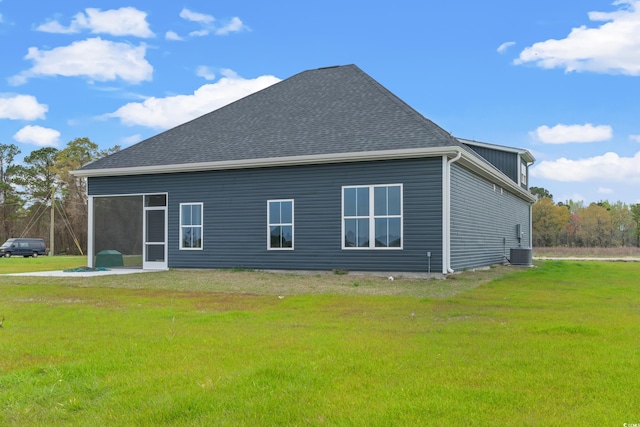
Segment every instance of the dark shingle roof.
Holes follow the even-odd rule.
[[[212,112],[159,134],[112,155],[85,166],[84,170],[140,167],[300,156],[453,146],[460,147],[461,143],[447,132],[420,114],[382,86],[355,65],[348,65],[305,71]]]

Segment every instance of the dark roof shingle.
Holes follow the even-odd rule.
[[[462,146],[458,140],[410,107],[355,65],[347,65],[305,71],[207,114],[159,134],[123,150],[85,166],[83,170],[139,167],[315,155],[451,146]]]

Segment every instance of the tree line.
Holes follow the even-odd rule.
[[[100,150],[97,144],[85,137],[72,140],[62,149],[46,147],[33,151],[23,159],[22,165],[15,161],[21,150],[14,144],[0,144],[0,218],[2,225],[0,232],[0,243],[9,238],[20,237],[42,237],[50,248],[51,207],[54,207],[54,226],[55,254],[79,254],[81,250],[86,253],[87,231],[87,216],[88,210],[86,180],[73,176],[72,171],[100,158],[120,150],[119,145],[104,151]]]
[[[539,198],[532,208],[533,245],[540,247],[559,246],[592,247],[609,247],[632,246],[640,247],[640,204],[627,204],[619,201],[614,203],[603,201],[596,203],[591,203],[587,206],[581,201],[577,202],[571,201],[555,203],[551,194],[545,188],[531,187],[530,191]]]

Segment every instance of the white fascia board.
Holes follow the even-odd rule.
[[[433,148],[425,148],[344,153],[336,153],[306,156],[294,156],[271,158],[224,161],[181,164],[147,166],[120,168],[92,169],[81,169],[70,172],[75,176],[82,177],[120,176],[188,172],[269,167],[303,165],[385,160],[454,155],[459,151],[459,147],[435,147]]]
[[[367,152],[336,153],[307,156],[297,156],[212,162],[118,168],[96,169],[81,169],[70,172],[77,177],[95,177],[124,176],[171,173],[239,169],[286,166],[337,163],[405,159],[426,157],[455,156],[461,152],[462,156],[460,162],[495,183],[499,184],[533,203],[535,199],[530,193],[523,189],[496,168],[492,167],[476,155],[461,147],[450,146],[446,147],[419,148],[411,149],[371,151]]]
[[[482,142],[460,138],[455,138],[462,143],[469,145],[481,147],[496,150],[517,154],[521,156],[523,160],[530,164],[535,162],[535,158],[528,150],[519,148],[500,145]]]

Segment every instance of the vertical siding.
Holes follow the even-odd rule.
[[[316,270],[347,269],[353,271],[392,271],[427,272],[427,250],[432,252],[431,271],[438,272],[442,270],[442,232],[441,158],[401,160],[253,169],[118,177],[89,177],[89,194],[98,195],[168,192],[169,268],[227,268],[237,266],[260,269],[293,269]],[[352,185],[398,184],[403,183],[404,199],[404,241],[402,250],[343,250],[341,231],[341,187]],[[291,251],[267,251],[267,201],[271,199],[295,199],[295,249]],[[179,251],[179,203],[203,202],[203,251]]]
[[[519,182],[519,169],[518,154],[482,147],[468,145],[467,147],[475,152],[501,171],[515,182]]]
[[[527,248],[531,247],[530,225],[530,204],[507,191],[483,179],[454,163],[451,172],[451,251],[452,267],[455,271],[505,262],[505,254],[509,258],[509,249],[518,247],[518,241],[516,237],[516,225],[520,223],[524,236],[520,246]]]

